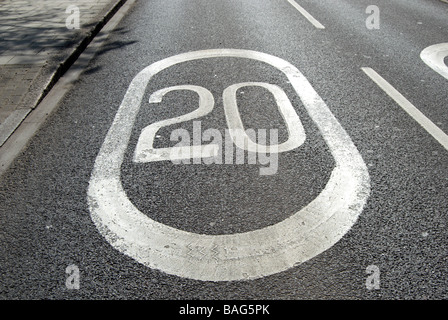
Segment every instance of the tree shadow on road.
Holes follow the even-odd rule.
[[[113,40],[111,41],[109,37],[95,54],[96,58],[112,51],[118,50],[122,50],[126,47],[134,44],[139,41],[133,40]],[[117,28],[105,35],[109,36],[112,35],[118,35],[124,37],[130,31],[123,28]],[[83,72],[86,74],[92,74],[100,71],[103,67],[97,65],[88,69]]]

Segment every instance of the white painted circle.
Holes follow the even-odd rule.
[[[370,192],[369,176],[365,163],[348,135],[304,76],[289,62],[274,56],[254,51],[233,49],[211,49],[180,54],[155,62],[140,72],[132,81],[105,139],[96,160],[88,189],[88,201],[92,219],[100,232],[113,247],[143,264],[177,276],[207,281],[226,281],[258,278],[284,271],[317,255],[334,245],[352,227],[365,204]],[[290,217],[274,225],[248,232],[224,235],[209,235],[192,233],[165,225],[151,219],[136,208],[127,197],[120,180],[120,169],[128,144],[134,122],[140,107],[147,84],[158,72],[182,62],[201,59],[231,57],[256,60],[271,65],[284,73],[302,101],[307,111],[322,134],[335,160],[336,165],[324,190],[309,204]]]

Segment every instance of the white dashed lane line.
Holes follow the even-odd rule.
[[[399,105],[416,121],[429,133],[448,151],[448,136],[409,101],[389,83],[374,70],[372,68],[364,67],[360,69],[362,69],[366,75],[370,77],[373,81]]]

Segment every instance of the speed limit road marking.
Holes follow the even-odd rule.
[[[289,3],[296,9],[311,23],[318,29],[325,29],[325,27],[310,14],[301,6],[295,1],[293,0],[288,0]]]
[[[226,118],[233,143],[243,150],[258,153],[275,153],[289,151],[298,148],[305,140],[305,133],[300,120],[285,92],[278,86],[266,83],[254,82],[248,82],[231,85],[223,91],[223,101]],[[171,160],[178,160],[193,157],[199,157],[204,158],[215,156],[218,152],[219,146],[216,144],[174,147],[168,148],[153,148],[155,134],[163,127],[203,117],[212,111],[214,107],[214,99],[212,93],[205,88],[199,86],[185,85],[181,85],[162,89],[152,94],[148,101],[151,103],[156,103],[160,102],[165,94],[172,91],[181,90],[188,90],[196,92],[199,96],[199,105],[197,109],[187,114],[153,123],[143,129],[136,147],[134,160],[137,162],[147,162]],[[267,146],[256,143],[245,133],[243,122],[239,113],[236,98],[236,93],[237,89],[249,86],[256,86],[265,88],[272,93],[276,101],[280,113],[285,121],[289,136],[288,140],[281,144]]]
[[[151,268],[182,277],[207,281],[226,281],[258,278],[283,271],[314,257],[331,247],[343,237],[356,221],[366,202],[370,192],[370,179],[364,161],[350,138],[323,101],[300,71],[287,61],[271,55],[254,51],[233,49],[211,49],[184,53],[155,62],[140,72],[132,81],[122,102],[96,159],[88,189],[88,201],[92,219],[100,232],[114,248]],[[177,229],[155,221],[137,209],[127,196],[120,179],[120,170],[129,142],[133,126],[141,105],[146,88],[150,80],[161,71],[180,63],[204,59],[229,57],[255,60],[275,67],[285,75],[302,101],[306,110],[321,133],[335,160],[335,166],[325,187],[315,199],[303,208],[297,208],[296,213],[279,223],[256,230],[242,233],[218,235],[199,234]],[[300,147],[304,134],[300,129],[284,149]],[[281,108],[288,115],[284,122],[298,124],[294,114],[286,102]],[[211,98],[203,89],[187,85],[183,89],[196,90],[201,95],[205,104],[213,102]],[[280,90],[274,86],[261,84],[279,97],[283,98]],[[230,88],[228,98],[238,86],[261,85],[260,83],[244,83]],[[230,101],[229,110],[235,110],[235,106]],[[238,124],[230,118],[229,123]]]

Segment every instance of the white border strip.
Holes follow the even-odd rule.
[[[306,261],[328,249],[343,237],[355,223],[365,204],[370,193],[370,179],[366,165],[352,140],[302,73],[288,61],[260,52],[237,49],[210,49],[179,54],[156,62],[143,69],[132,81],[98,154],[89,184],[87,196],[92,219],[100,232],[113,247],[149,267],[182,277],[206,281],[227,281],[259,278],[286,270]],[[287,219],[264,228],[241,233],[213,235],[193,233],[166,225],[152,219],[136,207],[127,196],[121,182],[121,168],[136,119],[141,107],[146,88],[151,79],[160,72],[179,63],[196,60],[223,57],[250,59],[263,62],[282,71],[295,90],[306,110],[322,134],[335,160],[336,164],[324,189],[315,199]]]
[[[324,29],[326,28],[309,13],[302,7],[293,0],[288,0],[288,2],[298,10],[305,18],[317,28],[320,29]]]
[[[372,69],[367,67],[363,67],[362,70],[386,93],[394,100],[415,120],[429,133],[448,151],[448,136],[438,127],[431,121],[410,102],[402,95],[391,85],[375,71]]]

